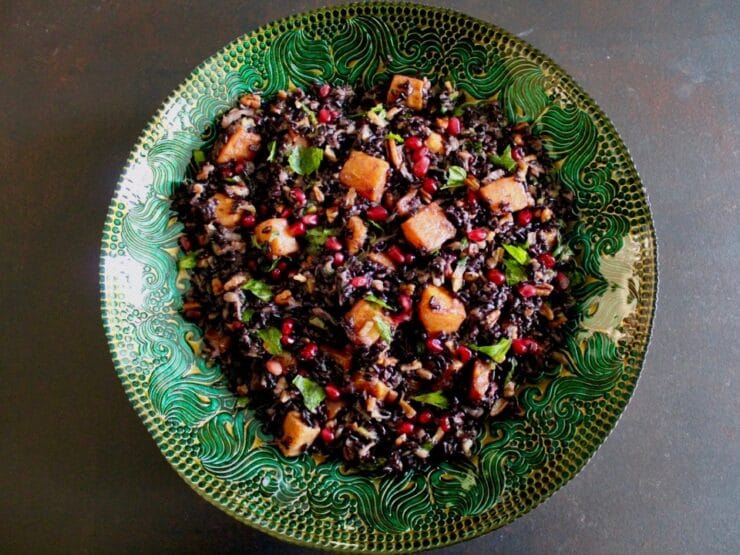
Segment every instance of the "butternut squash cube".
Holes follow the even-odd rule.
[[[463,303],[445,288],[429,285],[422,292],[418,310],[421,322],[428,333],[453,333],[457,331],[467,316]]]
[[[235,227],[239,224],[243,216],[243,210],[234,210],[235,200],[222,193],[217,193],[211,198],[215,203],[215,217],[218,222],[225,227]]]
[[[523,209],[534,203],[525,188],[524,184],[519,181],[515,177],[511,176],[498,179],[482,187],[479,192],[481,197],[488,202],[490,208],[496,215],[505,212],[515,212]]]
[[[257,134],[247,131],[243,127],[239,127],[229,138],[227,142],[222,148],[217,158],[217,162],[221,164],[231,161],[244,160],[252,161],[255,158],[259,149],[261,142],[261,136]]]
[[[427,138],[425,144],[430,151],[437,154],[440,154],[444,152],[444,144],[443,139],[441,135],[435,132],[431,132]]]
[[[360,195],[372,202],[379,202],[384,192],[389,164],[384,160],[372,156],[359,151],[352,150],[339,175],[340,182],[347,187],[355,189]]]
[[[391,319],[383,313],[382,308],[365,300],[359,300],[345,316],[346,319],[351,329],[350,337],[354,343],[369,346],[373,345],[381,336],[381,332],[377,321],[385,322],[392,331],[394,325]]]
[[[281,256],[287,256],[296,252],[299,250],[299,245],[295,238],[288,233],[288,223],[287,219],[281,218],[273,218],[260,223],[255,229],[255,236],[259,244],[267,244],[271,255],[276,257]]]
[[[309,446],[315,441],[320,432],[319,426],[310,426],[303,421],[298,411],[292,411],[287,413],[283,422],[283,434],[278,443],[281,452],[287,457],[294,457],[300,455]]]
[[[407,91],[408,84],[410,84],[410,89],[405,101],[406,105],[410,108],[416,110],[421,110],[424,106],[424,91],[426,87],[425,80],[410,77],[402,75],[394,75],[388,91],[387,100],[390,103],[394,102],[401,94]]]
[[[367,239],[367,227],[360,217],[356,216],[353,216],[348,219],[347,226],[349,235],[346,241],[347,250],[350,255],[355,255],[360,251]]]
[[[345,351],[340,350],[327,345],[320,345],[320,350],[328,355],[332,359],[344,370],[349,371],[351,367],[352,357],[351,352]]]
[[[441,207],[437,203],[432,203],[423,208],[401,225],[402,230],[408,242],[418,249],[422,250],[431,251],[437,250],[447,241],[453,238],[456,232],[455,227],[450,223]]]

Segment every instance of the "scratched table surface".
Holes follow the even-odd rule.
[[[126,400],[111,363],[100,322],[97,267],[102,224],[119,172],[139,132],[169,92],[201,61],[237,36],[271,20],[333,1],[101,2],[3,0],[0,12],[0,261],[0,374],[2,378],[0,462],[0,553],[236,552],[271,553],[315,553],[286,545],[240,524],[199,498],[169,467]],[[738,399],[740,238],[737,207],[739,3],[735,2],[554,2],[478,0],[454,3],[458,9],[506,28],[546,52],[582,84],[611,117],[632,152],[652,203],[660,251],[660,293],[652,343],[638,389],[615,431],[582,472],[550,500],[511,525],[476,540],[440,551],[446,554],[503,553],[740,553],[739,403]]]

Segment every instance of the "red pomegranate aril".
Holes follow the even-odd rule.
[[[460,133],[461,129],[461,122],[459,118],[455,116],[451,116],[448,121],[447,130],[448,134],[452,136],[456,136]]]
[[[286,207],[281,211],[280,216],[282,218],[289,218],[293,213],[293,209],[289,207]]]
[[[295,187],[292,191],[292,195],[295,200],[297,205],[299,206],[303,206],[306,202],[306,197],[305,193],[302,189],[296,188]]]
[[[244,325],[241,321],[237,320],[233,320],[230,324],[231,329],[235,331],[243,329]]]
[[[292,224],[288,227],[288,233],[294,237],[301,236],[305,234],[307,230],[306,225],[303,221],[299,221]]]
[[[410,296],[401,293],[398,297],[398,301],[401,308],[404,313],[408,313],[411,312],[413,304]]]
[[[401,434],[411,435],[414,431],[414,427],[413,423],[406,421],[401,423],[400,423],[398,427],[398,432]]]
[[[532,354],[536,355],[540,353],[541,348],[540,344],[536,341],[532,339],[526,339],[527,343],[527,351]]]
[[[332,119],[333,114],[330,110],[326,108],[323,108],[319,110],[318,115],[318,121],[321,123],[329,123]]]
[[[281,268],[277,267],[270,272],[270,274],[273,280],[280,280],[283,272]]]
[[[477,204],[478,202],[478,198],[476,192],[472,190],[468,190],[466,196],[466,201],[468,205],[473,206]]]
[[[368,283],[368,278],[365,276],[357,276],[353,278],[352,277],[351,284],[354,288],[365,287]]]
[[[344,264],[343,263],[345,259],[344,255],[340,252],[336,252],[333,256],[333,261],[335,266],[340,266],[338,265]]]
[[[295,343],[295,338],[292,336],[287,335],[283,335],[280,340],[280,341],[283,346],[289,346]]]
[[[558,272],[555,278],[556,283],[559,289],[564,290],[568,288],[570,284],[570,280],[567,275],[562,272]]]
[[[472,353],[471,349],[463,345],[459,345],[456,350],[456,356],[461,362],[466,363],[470,361],[472,357]]]
[[[449,417],[446,416],[439,419],[439,426],[442,430],[442,431],[446,433],[450,431],[451,427],[451,423]]]
[[[303,216],[301,220],[305,225],[310,227],[318,225],[319,221],[319,216],[316,214],[307,214]]]
[[[317,356],[318,352],[318,344],[310,342],[304,346],[301,351],[300,354],[301,357],[306,360],[313,360]]]
[[[233,177],[234,173],[233,168],[229,166],[225,166],[220,169],[220,172],[222,176],[222,177],[227,178]]]
[[[257,271],[257,261],[253,259],[252,259],[247,262],[247,266],[250,271],[255,272]]]
[[[296,322],[292,319],[284,319],[281,325],[281,334],[287,336],[292,334]]]
[[[552,269],[556,265],[556,261],[553,255],[549,253],[542,253],[538,258],[539,260],[545,268]]]
[[[331,91],[331,87],[327,84],[323,84],[319,89],[318,93],[320,98],[324,98],[329,95]]]
[[[420,178],[424,177],[427,173],[430,165],[430,161],[428,157],[424,157],[413,163],[412,171],[415,176]]]
[[[324,390],[329,400],[335,401],[340,399],[341,395],[341,391],[333,384],[329,384],[325,386]]]
[[[523,338],[518,338],[513,340],[512,341],[512,348],[511,346],[513,352],[518,355],[522,355],[527,353],[529,344],[527,339]]]
[[[427,424],[432,421],[433,416],[431,412],[427,410],[425,410],[418,414],[417,419],[420,424]]]
[[[369,219],[373,221],[384,221],[388,218],[389,214],[386,208],[382,206],[376,206],[369,208],[366,212],[366,214]]]
[[[287,269],[288,265],[286,261],[283,260],[278,263],[277,268],[281,269],[279,270],[283,270]]]
[[[477,242],[483,241],[488,235],[488,231],[484,228],[474,228],[467,233],[467,236],[470,241]]]
[[[405,147],[411,150],[417,150],[423,146],[423,142],[418,136],[412,136],[405,139],[404,143]]]
[[[428,351],[432,353],[437,354],[444,352],[444,347],[441,341],[437,338],[428,338],[425,343]]]
[[[185,237],[184,235],[179,238],[178,242],[181,247],[183,251],[188,252],[191,250],[192,246],[190,239],[186,236]]]
[[[342,250],[342,245],[338,238],[333,235],[326,240],[325,245],[326,248],[332,251],[338,251]]]
[[[487,279],[496,285],[501,286],[505,284],[506,280],[505,274],[501,271],[496,269],[489,269],[486,274]]]
[[[267,214],[268,213],[268,209],[267,205],[263,204],[260,204],[258,208],[258,210],[259,214],[263,216]]]
[[[326,442],[324,443],[329,443],[333,441],[335,437],[334,433],[331,429],[327,428],[323,428],[320,433],[322,441]]]
[[[515,147],[511,152],[511,156],[514,161],[518,161],[522,159],[525,155],[524,150],[520,147]]]
[[[387,251],[388,256],[395,262],[398,264],[404,264],[406,259],[404,254],[397,245],[392,245]]]
[[[405,260],[406,264],[413,264],[415,260],[416,257],[415,256],[413,253],[409,253],[405,255]]]
[[[518,226],[522,227],[527,225],[531,222],[532,218],[532,211],[528,209],[524,209],[517,213],[516,220]]]
[[[415,150],[412,155],[412,159],[414,162],[418,162],[420,160],[425,157],[428,157],[429,151],[429,149],[425,147],[422,147]]]
[[[438,187],[437,181],[430,177],[426,177],[422,182],[422,190],[429,194],[433,194],[437,191]]]
[[[534,285],[527,283],[520,285],[518,290],[520,296],[524,298],[528,298],[532,297],[536,295],[537,291]]]
[[[255,215],[251,214],[246,214],[242,219],[242,226],[248,229],[249,229],[253,228],[256,224],[256,219]]]
[[[234,164],[234,173],[236,174],[240,174],[244,171],[245,167],[245,165],[244,161],[239,161]]]

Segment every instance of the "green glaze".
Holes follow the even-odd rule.
[[[316,11],[273,23],[238,39],[199,66],[167,100],[143,132],[131,154],[115,194],[103,232],[101,279],[103,320],[115,365],[129,398],[170,463],[199,494],[243,522],[289,541],[352,551],[414,551],[466,540],[504,525],[539,504],[578,472],[612,429],[632,394],[648,344],[656,292],[656,251],[651,217],[643,187],[620,137],[594,102],[554,63],[522,41],[492,25],[448,10],[406,4],[365,3]],[[429,471],[394,478],[346,471],[337,463],[318,463],[309,456],[287,460],[271,445],[250,409],[229,393],[217,367],[209,367],[199,355],[201,331],[177,314],[188,279],[177,268],[179,226],[167,200],[185,173],[192,151],[213,141],[215,118],[245,91],[260,90],[268,96],[281,89],[323,81],[367,86],[386,82],[393,73],[424,74],[437,83],[449,79],[473,98],[499,98],[511,120],[531,122],[554,160],[560,182],[574,193],[581,218],[567,238],[581,265],[573,277],[580,315],[562,355],[563,364],[522,391],[525,418],[491,423],[473,460],[448,463]]]

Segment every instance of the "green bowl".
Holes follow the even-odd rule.
[[[337,550],[387,552],[414,551],[447,545],[475,537],[505,525],[541,503],[579,471],[612,430],[635,388],[649,339],[657,286],[655,237],[647,197],[623,141],[594,101],[556,64],[523,41],[490,24],[452,11],[410,4],[373,2],[318,10],[278,21],[241,37],[201,64],[170,96],[144,130],[131,153],[111,203],[103,233],[100,275],[103,322],[116,369],[130,400],[168,461],[197,493],[242,522],[287,541]],[[266,97],[291,86],[304,87],[318,80],[367,86],[385,82],[395,73],[424,75],[437,82],[450,80],[474,98],[498,98],[511,121],[527,121],[541,135],[563,185],[573,191],[581,217],[567,238],[581,265],[572,280],[580,314],[562,351],[562,366],[521,393],[524,418],[491,423],[476,457],[400,477],[363,475],[331,462],[319,463],[309,456],[286,460],[271,444],[251,410],[230,393],[218,367],[209,366],[199,357],[201,331],[178,314],[187,280],[176,268],[180,230],[168,199],[186,171],[193,150],[214,140],[216,117],[246,91],[261,90]]]

